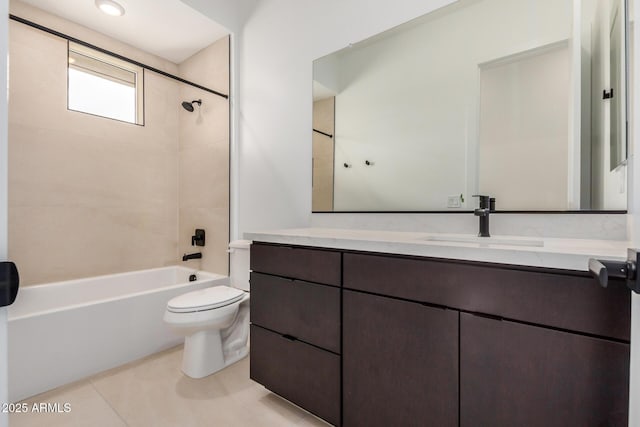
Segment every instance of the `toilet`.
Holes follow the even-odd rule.
[[[202,378],[212,374],[244,358],[248,353],[249,321],[249,252],[251,241],[239,240],[229,243],[230,263],[230,286],[215,286],[191,292],[175,297],[168,302],[164,316],[164,320],[173,331],[185,337],[182,365],[182,371],[191,378]]]

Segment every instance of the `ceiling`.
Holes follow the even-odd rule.
[[[116,0],[127,10],[122,17],[112,17],[101,12],[95,5],[94,0],[23,0],[24,2],[58,16],[82,25],[175,63],[180,63],[211,43],[229,34],[228,30],[178,0]]]

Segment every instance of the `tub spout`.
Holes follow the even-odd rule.
[[[182,259],[183,261],[187,261],[193,259],[200,259],[202,258],[202,254],[201,252],[197,252],[197,253],[188,254],[184,254]]]

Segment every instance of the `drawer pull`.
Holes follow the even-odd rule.
[[[493,315],[484,313],[475,312],[473,313],[469,313],[472,315],[478,317],[495,320],[498,321],[502,321],[505,319],[502,317],[497,315]]]
[[[283,334],[282,337],[290,341],[297,341],[297,338],[291,335],[287,334]]]

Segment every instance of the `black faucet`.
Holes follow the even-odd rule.
[[[187,261],[193,259],[200,259],[202,258],[202,254],[201,252],[197,252],[197,253],[188,254],[184,254],[182,258],[183,261]]]
[[[490,237],[489,228],[489,213],[495,211],[495,199],[485,195],[473,195],[473,197],[477,197],[480,199],[480,203],[479,208],[474,210],[474,215],[479,217],[479,230],[478,237]]]

